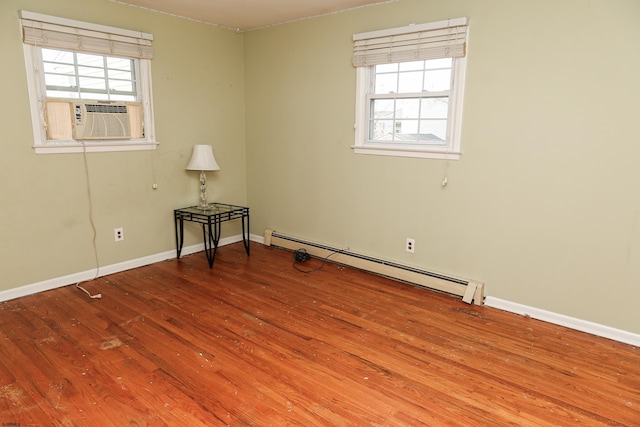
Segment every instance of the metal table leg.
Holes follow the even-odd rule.
[[[217,220],[212,222],[209,218],[208,224],[202,224],[204,247],[210,269],[213,266],[219,242],[221,231],[221,221]]]
[[[241,220],[242,224],[242,234],[243,244],[245,248],[247,255],[250,255],[250,223],[249,212],[247,211],[246,215],[243,215]],[[245,217],[246,219],[246,237],[245,234]]]
[[[181,215],[177,214],[174,214],[175,230],[175,234],[177,253],[177,258],[180,258],[184,240],[184,221]]]

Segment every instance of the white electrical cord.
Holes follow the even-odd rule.
[[[99,262],[96,241],[97,233],[93,217],[93,213],[92,196],[91,187],[87,157],[85,141],[82,139],[83,151],[83,156],[85,175],[87,186],[87,193],[89,204],[89,221],[92,229],[93,235],[92,243],[96,266],[96,274],[92,280],[99,278]],[[75,285],[77,289],[81,290],[87,294],[91,299],[99,299],[103,297],[100,293],[93,295],[79,284],[84,282],[82,280]]]

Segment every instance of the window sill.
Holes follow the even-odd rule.
[[[58,142],[48,142],[44,144],[34,144],[33,147],[36,154],[52,154],[71,153],[94,152],[113,152],[136,151],[155,150],[159,143],[155,141],[150,142],[130,141],[95,141],[83,143],[76,141],[71,142],[67,141],[60,141]]]
[[[426,147],[406,146],[372,145],[355,145],[351,147],[356,154],[364,154],[390,156],[401,157],[424,158],[450,160],[459,160],[462,153],[461,151],[447,151],[432,149]]]

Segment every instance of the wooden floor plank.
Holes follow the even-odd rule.
[[[0,304],[0,422],[27,425],[96,426],[148,425],[153,426],[328,426],[465,426],[640,425],[640,349],[487,307],[464,304],[460,299],[329,263],[309,274],[292,268],[292,253],[255,244],[248,258],[241,243],[220,248],[212,270],[201,253],[107,276],[82,284],[104,298],[90,299],[73,285]],[[312,259],[305,268],[320,266],[320,261]]]

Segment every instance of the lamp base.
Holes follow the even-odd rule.
[[[199,208],[205,210],[209,209],[208,208],[208,204],[206,200],[206,176],[205,171],[201,171],[200,178],[200,197]]]

